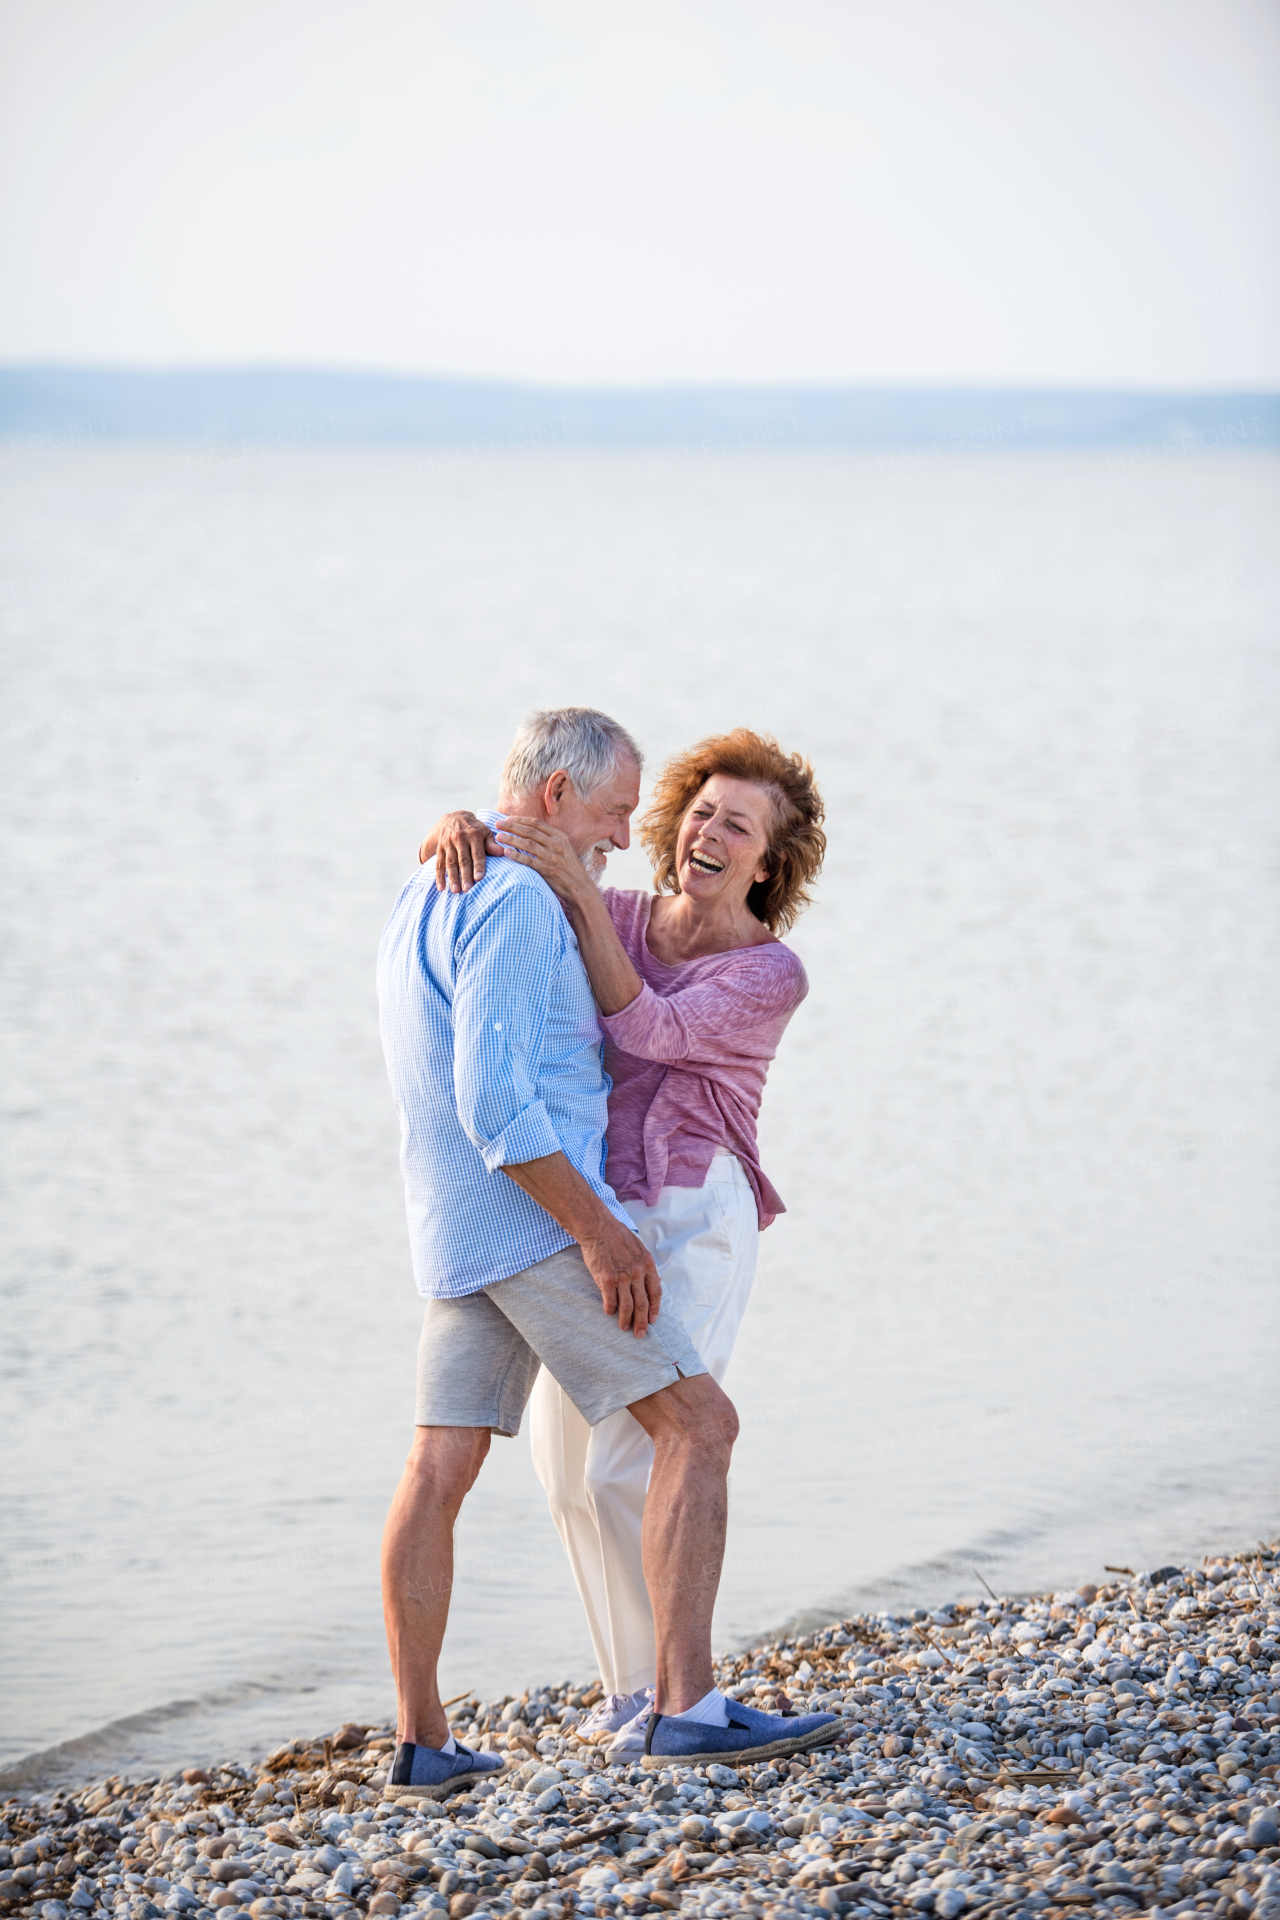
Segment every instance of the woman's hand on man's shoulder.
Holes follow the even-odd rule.
[[[469,810],[457,810],[443,815],[419,849],[420,865],[435,859],[435,882],[438,890],[464,894],[484,876],[487,857],[499,857],[503,851],[489,827]]]

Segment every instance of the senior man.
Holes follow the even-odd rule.
[[[726,1705],[714,1687],[709,1630],[724,1552],[728,1465],[738,1423],[731,1403],[706,1370],[674,1313],[660,1316],[661,1284],[651,1257],[603,1176],[608,1091],[594,1001],[569,923],[546,883],[528,866],[495,858],[468,891],[440,892],[426,866],[406,883],[384,932],[377,968],[383,1042],[402,1131],[402,1160],[415,1279],[427,1302],[419,1350],[415,1439],[384,1530],[383,1607],[399,1707],[392,1785],[459,1786],[503,1763],[455,1744],[440,1701],[436,1670],[450,1605],[455,1519],[496,1434],[516,1434],[540,1364],[545,1364],[591,1425],[626,1407],[654,1441],[655,1457],[644,1519],[643,1560],[656,1625],[657,1699],[667,1763],[748,1750],[758,1757],[828,1723],[830,1716],[782,1719]],[[498,810],[540,816],[560,827],[596,878],[611,848],[626,848],[639,790],[641,753],[621,725],[596,711],[573,708],[537,714],[521,729],[503,772]]]

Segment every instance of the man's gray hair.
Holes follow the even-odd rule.
[[[579,707],[535,711],[521,724],[501,773],[501,793],[512,798],[537,794],[558,769],[567,772],[578,796],[585,801],[610,780],[618,764],[631,759],[639,770],[643,765],[642,754],[634,739],[620,724],[601,711]]]

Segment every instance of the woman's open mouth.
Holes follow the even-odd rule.
[[[688,857],[688,862],[694,870],[710,875],[720,874],[724,869],[723,865],[714,861],[711,857],[693,850]]]

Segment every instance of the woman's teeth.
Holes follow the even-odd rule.
[[[723,871],[723,867],[700,853],[694,852],[689,855],[689,862],[696,870],[711,874],[717,874]]]

